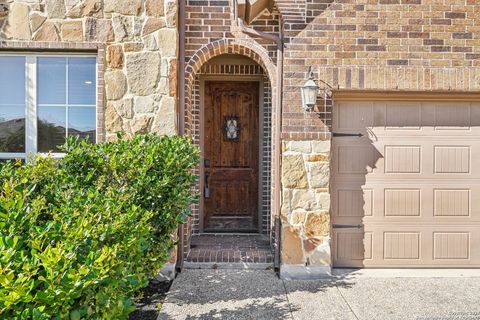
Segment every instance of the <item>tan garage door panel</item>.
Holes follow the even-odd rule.
[[[480,164],[480,131],[480,102],[404,102],[400,101],[358,102],[351,101],[337,103],[334,109],[333,132],[342,133],[362,133],[364,137],[343,136],[333,137],[332,164],[332,183],[331,181],[334,266],[339,267],[430,267],[480,267]]]

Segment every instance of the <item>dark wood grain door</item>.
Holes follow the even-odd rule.
[[[205,121],[204,130],[204,171],[205,175],[204,192],[204,230],[218,232],[235,232],[241,231],[250,232],[258,230],[258,198],[259,144],[259,82],[246,82],[206,81],[205,85],[204,116]]]

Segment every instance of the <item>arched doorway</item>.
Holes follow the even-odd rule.
[[[264,146],[264,138],[260,135],[265,123],[268,127],[270,120],[264,115],[269,113],[270,105],[264,106],[264,85],[262,70],[253,61],[232,55],[217,56],[207,63],[200,77],[201,120],[202,128],[201,142],[203,159],[203,178],[202,199],[203,203],[200,232],[243,232],[256,233],[269,232],[262,225],[263,220],[268,220],[268,210],[262,213],[262,202],[260,186],[266,184],[261,173],[267,169],[261,159],[270,154]]]
[[[218,233],[235,233],[242,232],[255,233],[270,236],[272,227],[271,208],[272,129],[273,99],[271,76],[275,75],[275,66],[268,56],[229,40],[223,40],[207,46],[208,50],[200,50],[188,64],[186,78],[185,130],[202,150],[202,160],[198,172],[200,180],[197,191],[201,196],[199,203],[193,208],[185,243],[185,255],[189,252],[191,235],[213,232]]]

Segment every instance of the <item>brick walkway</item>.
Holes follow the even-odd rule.
[[[203,234],[201,235],[193,236],[191,242],[191,248],[187,256],[186,262],[199,263],[273,263],[273,253],[270,244],[269,238],[263,235],[243,235]]]

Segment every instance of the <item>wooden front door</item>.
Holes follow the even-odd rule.
[[[259,132],[259,82],[247,82],[205,81],[204,101],[204,188],[203,192],[204,202],[204,230],[208,232],[258,232],[258,210]]]

